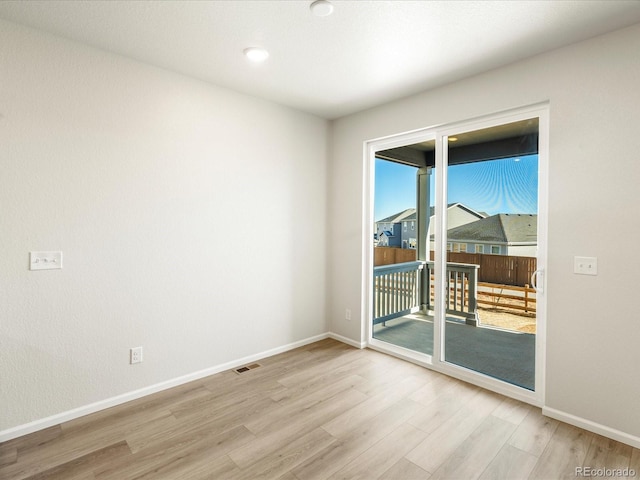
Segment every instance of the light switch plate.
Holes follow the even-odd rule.
[[[580,257],[576,256],[574,259],[574,274],[591,275],[597,275],[597,257]]]
[[[62,268],[62,251],[34,251],[30,253],[30,270],[37,270],[58,269]]]

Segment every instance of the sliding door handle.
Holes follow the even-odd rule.
[[[535,291],[539,293],[544,293],[544,269],[540,268],[533,272],[531,279],[531,284]]]

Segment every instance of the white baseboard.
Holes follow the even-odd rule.
[[[366,342],[357,342],[353,340],[338,334],[331,332],[328,335],[328,337],[336,340],[359,349],[363,349],[367,346]]]
[[[177,386],[247,364],[268,357],[310,344],[330,337],[335,338],[332,334],[324,333],[286,345],[235,360],[169,380],[80,407],[8,429],[0,431],[0,443],[90,414]],[[343,341],[340,337],[335,340]],[[346,337],[344,343],[348,343]]]
[[[565,412],[548,407],[543,407],[542,410],[543,415],[550,417],[580,428],[626,444],[636,448],[640,448],[640,437],[635,436],[606,426]]]
[[[231,369],[319,341],[327,338],[331,338],[356,348],[362,349],[367,346],[366,342],[358,342],[333,332],[328,332],[252,355],[238,359],[133,391],[90,404],[12,428],[0,431],[0,443],[90,414],[177,386]],[[542,413],[547,416],[638,448],[640,448],[640,437],[635,436],[550,407],[542,407]]]

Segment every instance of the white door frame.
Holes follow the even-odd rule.
[[[546,342],[546,281],[548,218],[549,105],[544,103],[502,112],[473,119],[411,131],[368,141],[364,143],[363,266],[362,278],[363,284],[363,329],[368,347],[384,351],[451,376],[536,406],[544,406]],[[447,203],[446,188],[446,169],[448,136],[526,119],[534,117],[539,118],[538,171],[538,268],[542,273],[538,278],[538,285],[542,287],[536,298],[536,307],[535,392],[496,379],[492,377],[443,361],[442,356],[444,338],[442,334],[444,327],[444,273],[446,269],[446,207]],[[374,219],[374,194],[375,152],[383,150],[436,139],[435,226],[437,234],[435,257],[435,269],[436,287],[440,293],[435,298],[436,321],[434,321],[434,352],[432,356],[425,355],[377,340],[372,336],[373,294],[373,238],[370,234]]]

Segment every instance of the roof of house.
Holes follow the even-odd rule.
[[[399,213],[378,221],[378,223],[393,223],[403,221],[409,221],[417,219],[417,213],[415,208],[409,208]],[[461,203],[457,202],[455,203],[451,203],[447,205],[448,210],[453,207],[457,207],[463,209],[479,218],[483,218],[488,216],[486,213],[477,211]],[[431,206],[429,215],[430,217],[434,216],[435,212],[434,206]]]
[[[415,211],[410,215],[408,216],[403,218],[401,221],[415,221],[417,218],[417,212]],[[433,207],[431,207],[431,211],[433,211]]]
[[[505,244],[506,243],[537,243],[537,215],[533,214],[497,214],[492,216],[485,218],[448,230],[447,235],[449,240],[492,242]]]
[[[408,208],[398,213],[377,221],[377,223],[394,223],[399,222],[412,215],[415,216],[416,210],[415,208]]]

